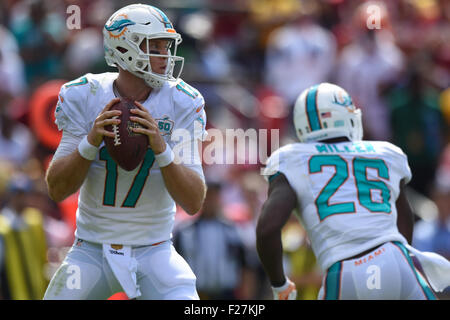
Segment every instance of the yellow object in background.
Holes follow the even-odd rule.
[[[17,241],[8,219],[0,215],[0,236],[2,237],[4,245],[4,252],[5,270],[10,296],[12,300],[27,300],[31,298],[30,293],[27,287],[26,281],[24,277],[25,273]]]
[[[322,275],[318,266],[316,258],[310,245],[305,231],[299,223],[292,218],[283,229],[282,234],[282,242],[284,251],[284,255],[288,258],[289,268],[290,271],[288,277],[297,285],[297,300],[316,300],[321,286]]]
[[[42,299],[47,285],[47,281],[44,275],[44,267],[46,263],[46,257],[47,247],[43,224],[43,217],[39,210],[31,208],[24,209],[23,216],[25,227],[15,231],[6,217],[0,215],[0,237],[2,237],[4,245],[4,257],[3,257],[7,282],[6,285],[9,291],[10,298],[13,300],[35,300]]]
[[[450,88],[448,88],[445,90],[440,94],[439,103],[441,110],[448,125],[450,126]]]

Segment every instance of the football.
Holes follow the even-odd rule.
[[[106,147],[109,154],[114,161],[122,168],[127,171],[132,171],[143,161],[148,147],[148,137],[145,135],[136,133],[132,131],[132,128],[142,126],[138,123],[130,120],[130,109],[137,108],[131,100],[121,98],[121,100],[110,108],[110,110],[119,110],[122,112],[120,116],[121,122],[117,125],[111,125],[105,126],[105,129],[115,134],[114,138],[108,137],[104,137]]]

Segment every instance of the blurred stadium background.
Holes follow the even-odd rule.
[[[184,80],[200,90],[205,97],[209,128],[280,129],[281,146],[296,140],[290,116],[296,95],[310,85],[326,81],[337,83],[349,92],[363,112],[366,140],[389,140],[401,147],[408,156],[413,175],[408,194],[416,214],[414,245],[419,249],[435,251],[450,259],[450,147],[449,143],[450,103],[450,0],[402,0],[374,2],[348,0],[162,0],[140,2],[157,6],[166,12],[183,38],[179,54],[185,57]],[[77,194],[58,204],[48,198],[44,177],[46,168],[59,141],[60,135],[55,126],[53,112],[61,84],[87,73],[111,71],[104,62],[101,29],[113,11],[133,1],[87,0],[0,0],[0,299],[41,299],[49,280],[74,240]],[[256,255],[254,227],[268,188],[259,172],[261,166],[245,162],[241,165],[209,165],[204,167],[210,190],[202,213],[191,219],[180,209],[176,216],[175,245],[197,274],[199,292],[202,299],[271,299],[271,290]],[[293,219],[286,225],[283,235],[286,267],[289,277],[297,283],[300,299],[315,299],[320,286],[321,276],[304,231]],[[380,29],[369,29],[367,23],[371,18],[367,10],[370,3],[380,9]],[[77,22],[70,5],[80,7],[80,28],[70,29]],[[439,296],[447,300],[450,294],[448,290]],[[127,299],[122,293],[110,299]],[[189,236],[197,231],[198,237]]]

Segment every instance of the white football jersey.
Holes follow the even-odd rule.
[[[86,178],[81,187],[78,203],[76,237],[98,243],[114,243],[126,245],[147,245],[170,239],[173,227],[176,205],[166,188],[160,169],[154,158],[153,152],[149,149],[142,164],[132,171],[125,171],[114,162],[107,152],[103,141],[96,158],[91,165]],[[204,99],[198,91],[179,79],[177,82],[168,82],[159,90],[153,89],[146,101],[142,103],[157,122],[165,140],[172,149],[190,138],[192,142],[198,139],[204,140],[205,135],[206,115],[204,109]],[[113,82],[117,77],[118,73],[104,73],[100,74],[88,74],[62,86],[55,114],[58,128],[80,137],[88,134],[96,118],[109,101],[116,97],[113,91]],[[204,181],[201,162],[190,161],[182,164],[197,172]],[[194,159],[196,144],[192,154]],[[175,137],[180,130],[181,134]]]
[[[401,149],[387,142],[373,141],[359,141],[330,144],[320,143],[297,143],[284,146],[272,154],[267,163],[264,174],[268,180],[279,172],[285,175],[290,185],[297,194],[299,217],[308,233],[315,254],[323,271],[327,270],[333,263],[353,256],[388,241],[399,241],[406,244],[406,240],[399,232],[397,226],[397,212],[395,204],[400,192],[400,181],[404,179],[407,183],[411,178],[411,173],[406,156]]]

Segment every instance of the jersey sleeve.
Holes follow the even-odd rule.
[[[77,136],[73,135],[68,131],[64,130],[59,144],[54,154],[53,159],[54,160],[64,157],[68,155],[69,155],[76,150],[78,146],[82,139],[80,136]]]
[[[409,167],[407,155],[402,151],[402,149],[394,145],[389,143],[387,148],[389,151],[389,156],[392,157],[392,162],[396,171],[396,173],[400,176],[400,180],[404,180],[406,184],[410,182],[412,175],[410,167]]]
[[[68,132],[75,136],[83,136],[88,134],[89,128],[85,119],[86,111],[86,98],[87,78],[83,77],[65,84],[61,87],[57,104],[55,111],[55,122],[57,125],[59,130],[63,130]]]
[[[283,149],[279,149],[272,153],[272,154],[267,161],[266,166],[263,171],[263,176],[266,181],[270,182],[271,179],[282,173],[286,175],[286,169],[287,163],[286,155]]]
[[[407,158],[407,157],[403,152],[401,156],[400,155],[401,161],[400,159],[399,163],[401,167],[399,170],[403,176],[406,184],[410,182],[412,178],[412,175]]]
[[[203,96],[197,91],[192,91],[193,87],[189,87],[191,91],[188,93],[195,92],[191,97],[187,93],[180,102],[184,104],[180,109],[184,111],[178,115],[176,122],[176,126],[172,135],[172,147],[175,153],[181,161],[181,164],[193,170],[201,176],[204,180],[204,176],[198,146],[199,142],[203,141],[207,138],[206,125],[207,119],[205,109],[205,102]]]
[[[207,136],[206,125],[207,118],[206,117],[205,106],[205,102],[203,97],[200,93],[193,102],[190,114],[186,118],[186,126],[187,130],[192,134],[193,140],[205,141]]]

